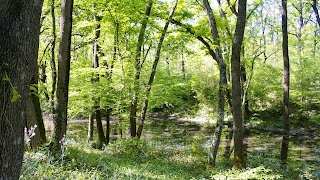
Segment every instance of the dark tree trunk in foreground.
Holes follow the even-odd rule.
[[[68,97],[68,93],[70,70],[70,52],[71,40],[72,22],[73,0],[62,0],[61,5],[60,31],[60,42],[59,46],[58,67],[58,77],[56,99],[56,114],[54,118],[54,123],[53,148],[54,150],[61,151],[61,141],[66,134],[67,124],[67,117]]]
[[[30,91],[30,85],[33,74],[32,73],[33,66],[37,63],[38,49],[40,26],[40,18],[43,0],[33,1],[25,0],[15,1],[3,0],[0,6],[0,56],[0,179],[19,179],[22,164],[24,149],[24,129],[27,116],[26,107]]]
[[[234,168],[239,169],[245,168],[244,146],[243,143],[244,126],[242,114],[241,82],[240,81],[241,74],[240,63],[240,59],[242,43],[244,34],[246,17],[246,0],[240,0],[238,6],[238,17],[234,36],[233,40],[232,51],[231,62],[232,84],[232,98],[233,116],[234,146]]]
[[[136,116],[138,99],[139,81],[140,77],[141,65],[140,61],[141,57],[142,46],[144,42],[144,38],[149,16],[150,16],[151,12],[152,4],[152,0],[149,0],[146,9],[145,16],[142,22],[139,34],[136,50],[134,69],[135,78],[134,76],[134,84],[133,95],[130,108],[130,129],[131,137],[135,137],[136,135]]]
[[[178,0],[176,0],[174,5],[168,17],[168,19],[164,27],[158,44],[156,52],[155,58],[151,72],[148,83],[146,89],[146,96],[142,106],[141,117],[139,123],[137,134],[138,138],[140,138],[142,133],[143,127],[148,105],[148,99],[150,94],[151,88],[155,75],[157,67],[160,57],[162,45],[168,28],[173,15],[178,3]]]
[[[288,153],[289,139],[289,134],[290,130],[289,125],[289,114],[290,116],[289,107],[289,92],[290,72],[289,61],[288,40],[287,19],[287,2],[286,0],[282,0],[282,29],[283,41],[282,45],[283,53],[284,71],[283,78],[283,123],[285,135],[284,134],[281,149],[281,167],[285,170]]]
[[[226,71],[226,65],[223,59],[222,52],[220,45],[220,40],[216,24],[215,18],[209,3],[208,0],[203,0],[203,3],[206,10],[210,25],[211,34],[214,40],[215,50],[216,51],[210,53],[212,57],[216,60],[219,66],[220,77],[219,78],[219,87],[218,96],[219,100],[218,105],[218,117],[215,130],[214,135],[212,139],[209,155],[209,160],[212,165],[215,166],[215,162],[218,150],[220,144],[223,125],[224,119],[225,109],[225,98],[227,82]]]

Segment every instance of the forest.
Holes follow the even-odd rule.
[[[81,1],[65,0],[2,0],[0,7],[0,180],[15,179],[204,179],[320,179],[320,21],[318,0],[114,0],[85,0]]]

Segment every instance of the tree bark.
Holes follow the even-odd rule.
[[[212,165],[215,166],[215,162],[218,150],[220,144],[223,125],[224,119],[225,109],[224,111],[225,101],[225,97],[227,85],[226,69],[226,65],[223,59],[222,52],[220,44],[220,40],[216,24],[215,18],[209,3],[208,0],[203,0],[203,3],[206,10],[210,25],[211,34],[213,38],[214,41],[215,51],[210,53],[213,58],[217,61],[219,68],[220,75],[219,80],[219,88],[218,95],[219,99],[218,106],[218,116],[216,128],[212,140],[209,155],[209,160]]]
[[[5,0],[1,2],[0,11],[0,97],[0,179],[19,179],[23,159],[24,147],[24,127],[26,123],[27,115],[26,108],[30,90],[30,85],[33,74],[32,73],[33,66],[37,63],[38,50],[40,27],[40,18],[43,0],[33,1],[27,0],[13,1]]]
[[[283,123],[285,134],[283,138],[281,149],[281,165],[282,169],[286,169],[286,163],[288,154],[289,138],[289,134],[290,130],[289,125],[290,124],[289,117],[290,114],[289,109],[289,92],[290,72],[289,54],[288,47],[288,40],[287,19],[287,0],[282,0],[282,32],[283,40],[282,44],[283,54],[284,67],[283,82]]]
[[[173,15],[178,3],[178,0],[176,0],[174,5],[171,10],[162,32],[156,51],[155,59],[153,65],[149,79],[148,83],[146,87],[146,96],[142,106],[141,117],[139,123],[137,134],[138,138],[142,137],[141,136],[144,124],[144,122],[146,115],[148,104],[148,100],[150,93],[152,84],[153,84],[154,79],[158,63],[160,58],[162,45],[168,28]]]
[[[130,108],[130,131],[131,137],[135,137],[136,135],[136,114],[137,110],[138,96],[137,98],[139,87],[139,83],[141,67],[140,63],[142,46],[143,45],[145,33],[148,21],[148,17],[150,16],[151,12],[152,4],[153,4],[152,0],[149,0],[146,9],[145,13],[145,17],[142,22],[140,30],[137,44],[135,60],[134,71],[135,76],[134,79],[134,84],[133,95]]]
[[[99,55],[100,47],[98,43],[100,36],[100,25],[101,18],[95,11],[95,3],[93,3],[93,9],[94,15],[93,13],[95,24],[96,22],[95,31],[95,36],[93,44],[93,68],[96,69],[99,67]],[[100,101],[99,97],[94,97],[94,104],[95,102],[94,108],[97,125],[97,128],[99,140],[99,145],[101,148],[103,144],[106,144],[106,137],[105,139],[102,123]],[[100,81],[99,74],[96,72],[94,72],[93,82],[94,84]]]
[[[68,93],[69,82],[70,70],[70,61],[71,57],[70,54],[72,23],[73,0],[62,0],[61,5],[60,31],[60,42],[59,46],[58,67],[58,77],[56,97],[56,114],[54,118],[54,129],[55,129],[53,137],[53,150],[62,151],[61,146],[61,141],[66,134],[67,122]]]
[[[320,28],[320,19],[318,10],[317,5],[317,0],[313,0],[312,8],[313,8],[316,18],[319,28]]]
[[[92,114],[90,114],[89,117],[88,126],[88,130],[87,141],[88,143],[92,141],[93,137],[94,123],[94,118]]]
[[[238,15],[235,32],[233,40],[232,51],[231,61],[232,81],[232,96],[233,118],[234,144],[234,168],[241,169],[245,168],[244,146],[243,143],[244,126],[242,114],[241,84],[240,80],[241,74],[240,63],[240,59],[242,43],[244,34],[246,18],[246,0],[241,0],[243,1],[239,1],[238,8]]]
[[[56,35],[56,29],[55,10],[55,0],[51,0],[51,9],[52,27],[52,34],[51,53],[51,58],[50,62],[52,81],[52,86],[50,96],[50,106],[52,115],[55,116],[56,112],[55,111],[55,105],[54,100],[56,91],[57,81],[56,63],[55,60],[55,53]]]
[[[38,145],[36,144],[33,145],[33,148],[36,148],[37,146],[46,142],[46,131],[44,125],[41,107],[38,90],[38,67],[37,63],[35,64],[34,65],[34,72],[33,77],[31,81],[31,85],[33,86],[33,90],[31,90],[31,102],[30,106],[33,105],[34,112],[33,112],[36,124],[37,124],[37,127],[35,133],[36,133],[35,136],[38,136],[40,141]],[[38,132],[38,135],[37,134]]]

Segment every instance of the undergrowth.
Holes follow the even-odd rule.
[[[319,178],[320,170],[320,155],[318,151],[319,144],[315,144],[306,151],[293,149],[302,146],[291,143],[288,163],[286,171],[280,170],[279,151],[280,143],[274,142],[274,136],[266,135],[257,135],[252,141],[251,148],[248,153],[247,158],[247,168],[243,170],[238,170],[232,169],[232,158],[226,159],[221,156],[224,150],[223,140],[219,153],[216,165],[213,169],[207,162],[207,155],[210,136],[206,133],[206,128],[202,127],[197,131],[193,132],[183,127],[195,128],[196,125],[188,124],[185,126],[171,124],[172,128],[181,128],[169,131],[176,136],[166,136],[162,133],[164,125],[158,132],[147,125],[146,132],[147,136],[140,140],[133,138],[121,138],[104,147],[104,150],[98,150],[91,147],[86,141],[85,134],[85,129],[86,123],[70,124],[65,145],[65,151],[59,159],[52,156],[46,147],[41,147],[35,152],[26,152],[20,179],[112,179],[315,179]],[[315,157],[313,160],[296,160],[306,155]],[[263,146],[267,142],[274,144],[269,146]]]

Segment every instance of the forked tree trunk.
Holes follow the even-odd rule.
[[[150,16],[151,12],[152,4],[153,4],[152,0],[149,0],[148,3],[147,8],[146,6],[145,16],[142,22],[139,34],[136,50],[135,60],[134,69],[134,75],[135,73],[134,80],[133,95],[130,108],[130,131],[131,137],[135,137],[136,135],[136,116],[138,100],[139,83],[141,67],[140,62],[141,56],[142,46],[144,42],[144,38],[149,16]]]
[[[281,149],[281,165],[282,169],[285,169],[287,160],[289,143],[289,131],[290,133],[289,122],[290,124],[289,117],[290,114],[289,109],[289,92],[290,72],[289,61],[288,40],[287,19],[287,0],[282,0],[282,30],[283,40],[282,44],[283,54],[284,69],[283,80],[283,123],[285,135],[283,137]]]
[[[26,106],[27,106],[30,90],[30,85],[33,74],[33,67],[37,62],[39,40],[40,28],[40,18],[43,0],[38,0],[36,4],[34,1],[26,0],[13,1],[1,0],[0,31],[0,116],[0,179],[19,179],[23,159],[24,149],[24,129],[27,118]]]
[[[212,140],[209,155],[209,160],[212,165],[215,166],[215,163],[218,150],[220,144],[223,125],[224,120],[225,108],[225,97],[227,84],[226,69],[226,65],[223,59],[222,52],[220,44],[220,39],[218,31],[216,24],[215,18],[208,0],[203,0],[204,7],[206,11],[209,20],[210,26],[211,34],[214,40],[215,50],[215,57],[213,56],[217,62],[219,67],[219,73],[220,71],[219,79],[218,104],[218,117],[216,125],[216,127]]]
[[[137,134],[138,138],[140,138],[142,133],[143,128],[147,110],[148,106],[148,100],[155,75],[157,67],[160,57],[162,45],[168,28],[173,15],[178,3],[178,0],[176,0],[174,5],[168,17],[168,19],[163,29],[159,42],[157,47],[155,59],[153,65],[149,79],[146,89],[146,96],[142,106],[141,117],[139,123]]]
[[[56,114],[54,118],[54,126],[53,145],[52,150],[57,151],[62,151],[61,147],[62,143],[61,139],[62,140],[66,134],[67,124],[67,116],[68,98],[68,94],[70,71],[70,58],[71,60],[70,54],[71,40],[72,22],[73,0],[62,0],[61,5],[60,33],[59,55],[58,58],[58,79],[56,97]]]

